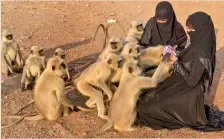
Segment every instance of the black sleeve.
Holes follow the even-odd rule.
[[[184,49],[187,42],[187,35],[182,25],[178,22],[177,21],[175,28],[176,37],[178,46],[176,49],[176,51],[180,51]]]
[[[174,70],[180,74],[184,77],[184,79],[190,87],[195,87],[201,80],[203,76],[203,74],[205,70],[205,68],[198,58],[195,60],[194,60],[190,71],[187,70],[182,63],[178,60],[175,62],[174,61],[173,67],[174,65]]]
[[[152,35],[151,37],[152,25],[152,17],[147,23],[144,29],[143,34],[142,36],[139,44],[142,46],[144,46],[146,48],[148,46],[152,46],[151,41],[151,39]]]

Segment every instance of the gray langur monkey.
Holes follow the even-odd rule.
[[[13,75],[15,71],[17,71],[23,68],[24,62],[21,53],[18,43],[14,40],[13,35],[9,30],[4,30],[2,34],[1,55],[1,69],[3,74],[6,74],[6,76]]]
[[[117,90],[114,95],[110,104],[108,116],[109,116],[107,123],[98,130],[95,132],[88,134],[84,137],[92,137],[96,135],[104,132],[113,126],[116,130],[121,131],[130,131],[134,130],[133,123],[135,122],[137,113],[136,110],[136,103],[138,99],[141,92],[140,90],[143,89],[148,89],[153,88],[157,85],[163,69],[170,56],[170,54],[166,54],[163,58],[163,59],[156,71],[152,77],[147,77],[141,76],[141,70],[137,63],[138,62],[129,62],[124,64],[123,69],[122,68],[123,72],[120,82],[120,84]]]
[[[151,47],[147,48],[141,51],[141,55],[139,57],[139,64],[140,66],[143,70],[146,76],[152,76],[161,61],[163,56],[163,52],[164,46],[162,45],[157,45],[159,46]],[[171,64],[167,63],[166,63],[165,67],[164,67],[162,75],[159,82],[161,82],[165,80],[165,79],[171,75],[172,71],[173,68]]]
[[[67,64],[65,60],[66,55],[63,49],[59,48],[58,47],[55,51],[54,56],[60,60],[65,63],[66,67],[66,72],[68,79],[69,81],[70,79],[70,75]]]
[[[42,48],[38,46],[32,46],[30,52],[30,54],[26,61],[25,66],[24,65],[21,81],[21,90],[27,89],[28,85],[33,84],[35,84],[38,79],[45,68],[45,59],[43,51],[44,51],[43,48]]]
[[[132,61],[132,62],[138,59],[138,58],[141,54],[140,50],[138,45],[134,43],[127,43],[125,44],[120,56],[121,56],[122,62],[121,60],[120,65],[118,69],[117,69],[115,74],[114,75],[113,77],[112,75],[111,82],[114,83],[119,83],[122,73],[122,66],[126,63]]]
[[[65,65],[66,64],[62,62],[56,58],[50,58],[48,62],[47,63],[47,67],[41,75],[37,82],[35,86],[34,93],[34,99],[37,112],[37,113],[28,114],[21,116],[14,115],[10,116],[5,116],[5,118],[20,119],[14,123],[7,125],[2,126],[2,128],[10,127],[10,126],[14,125],[23,120],[39,120],[43,119],[50,120],[56,120],[71,113],[73,111],[77,111],[81,110],[86,111],[90,111],[90,109],[87,109],[79,106],[75,106],[72,101],[66,98],[64,91],[65,87],[64,77],[66,76]]]
[[[124,42],[122,37],[116,37],[114,36],[110,38],[108,44],[104,50],[102,52],[98,58],[98,60],[96,61],[104,60],[106,56],[110,53],[113,53],[119,55],[123,47]]]
[[[131,21],[130,29],[129,29],[125,42],[132,43],[137,43],[135,44],[139,43],[140,40],[144,30],[144,26],[142,21]]]
[[[86,96],[88,96],[91,98],[85,103],[87,107],[91,108],[95,107],[95,103],[96,104],[98,112],[98,116],[102,118],[102,119],[106,119],[108,118],[105,114],[105,108],[103,100],[103,96],[101,91],[98,89],[102,89],[107,95],[109,100],[113,99],[112,98],[113,93],[109,88],[106,83],[110,80],[111,76],[113,73],[118,67],[118,66],[120,59],[118,55],[111,53],[109,53],[103,61],[98,61],[95,63],[91,65],[85,70],[82,73],[78,78],[74,80],[74,84],[75,84],[79,92]]]

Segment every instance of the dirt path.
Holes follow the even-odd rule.
[[[20,45],[23,55],[27,56],[32,45],[39,45],[44,47],[46,52],[47,57],[51,56],[56,48],[60,47],[66,50],[68,55],[67,60],[69,64],[69,68],[73,69],[72,76],[78,71],[83,69],[87,65],[82,65],[75,63],[78,61],[83,61],[88,63],[101,49],[103,39],[102,34],[97,37],[97,41],[92,49],[89,44],[92,35],[98,23],[104,22],[111,17],[110,14],[115,13],[114,18],[120,21],[123,26],[127,29],[131,20],[139,19],[146,22],[150,16],[154,16],[154,10],[157,2],[17,2],[2,2],[2,28],[10,28],[15,34],[15,38]],[[2,137],[19,138],[28,138],[32,137],[39,138],[67,138],[82,137],[87,132],[96,130],[106,122],[97,117],[97,111],[92,112],[78,112],[63,118],[57,121],[24,121],[10,128],[2,130]],[[224,110],[224,97],[223,93],[224,87],[224,26],[223,22],[224,14],[224,2],[172,2],[174,8],[179,21],[184,25],[188,15],[196,11],[201,10],[206,12],[211,15],[216,28],[218,28],[217,41],[217,65],[214,82],[212,89],[212,93],[207,97],[209,103],[214,102],[222,110]],[[203,133],[187,129],[173,130],[175,131],[163,130],[157,131],[144,127],[132,132],[125,132],[119,133],[112,129],[98,137],[101,137],[177,137],[185,137],[194,138],[198,137],[205,138],[224,137],[224,132],[207,133]],[[2,115],[10,114],[14,110],[29,101],[32,97],[32,92],[28,91],[24,92],[19,92],[19,84],[21,75],[17,75],[2,83]],[[73,91],[68,94],[68,97],[78,104],[82,105],[85,98]],[[110,30],[110,35],[123,34],[122,30],[115,27]],[[24,110],[22,113],[32,112],[33,106]]]

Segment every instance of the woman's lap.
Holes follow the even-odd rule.
[[[174,129],[182,127],[186,124],[196,126],[200,124],[206,124],[207,122],[204,110],[203,94],[197,87],[193,89],[177,90],[176,90],[172,92],[173,88],[169,89],[168,87],[166,90],[160,92],[156,96],[156,94],[152,97],[143,96],[145,97],[139,101],[137,106],[138,116],[139,120],[146,126],[149,126],[155,129],[159,129],[163,128]]]

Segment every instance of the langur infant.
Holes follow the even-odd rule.
[[[93,108],[95,105],[96,104],[97,105],[98,115],[100,117],[103,119],[107,119],[107,116],[105,116],[105,108],[103,100],[103,96],[101,90],[98,89],[102,89],[107,95],[109,100],[113,99],[112,98],[113,93],[112,92],[108,87],[106,83],[109,81],[113,72],[117,70],[119,62],[120,59],[118,55],[111,53],[109,53],[103,61],[98,61],[95,63],[91,65],[74,81],[74,83],[79,91],[81,93],[86,96],[88,96],[91,98],[85,103],[89,108]]]
[[[129,30],[128,33],[127,37],[126,38],[125,42],[132,43],[137,43],[135,44],[139,43],[144,30],[143,23],[142,21],[131,21],[131,25]]]
[[[14,40],[13,35],[9,30],[4,30],[2,34],[1,58],[1,67],[2,73],[6,75],[7,76],[12,75],[17,71],[23,68],[24,63],[23,60],[20,49],[18,43]]]
[[[66,72],[68,79],[69,80],[70,80],[70,76],[67,64],[65,60],[65,57],[66,55],[63,49],[59,48],[58,47],[55,51],[54,56],[60,60],[65,63],[66,68]]]
[[[102,52],[99,57],[97,61],[104,60],[106,56],[110,53],[113,53],[119,55],[123,47],[123,41],[122,37],[116,37],[114,36],[109,39],[109,43],[106,47]]]
[[[45,59],[43,51],[43,48],[42,48],[38,46],[32,46],[30,52],[30,54],[26,61],[26,63],[24,67],[21,82],[21,89],[22,91],[26,89],[27,89],[28,85],[33,84],[35,84],[38,79],[45,68]]]
[[[116,130],[121,131],[130,131],[134,130],[133,125],[135,121],[137,113],[136,110],[136,103],[138,99],[141,92],[140,90],[143,89],[147,89],[154,88],[158,84],[158,80],[160,77],[163,69],[165,65],[168,60],[170,55],[166,54],[163,59],[156,71],[152,77],[147,77],[141,76],[141,72],[142,72],[140,68],[137,64],[137,61],[133,62],[128,62],[123,65],[123,71],[122,76],[120,80],[120,84],[111,101],[108,114],[109,118],[106,124],[99,129],[98,131],[88,134],[87,137],[91,137],[104,132],[113,126]]]

